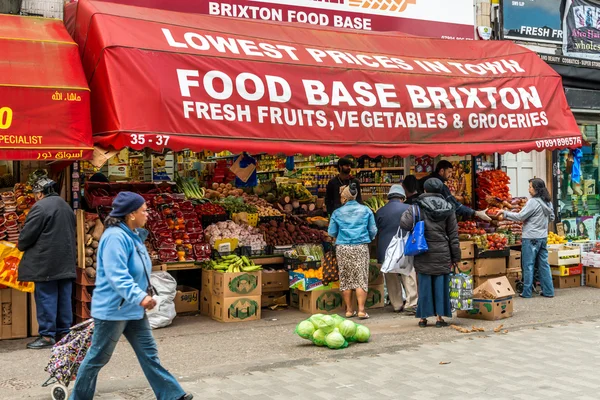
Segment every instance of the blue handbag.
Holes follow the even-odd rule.
[[[428,245],[425,238],[425,226],[424,221],[421,220],[420,212],[420,208],[414,205],[413,206],[413,230],[409,233],[404,250],[404,254],[407,256],[416,256],[424,253],[428,251]]]

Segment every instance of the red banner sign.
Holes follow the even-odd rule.
[[[92,158],[92,142],[90,112],[90,95],[80,62],[77,46],[69,37],[60,21],[42,19],[0,15],[0,53],[4,62],[0,62],[0,159],[9,160],[66,160]]]
[[[508,42],[457,42],[383,34],[361,34],[218,18],[141,9],[106,3],[80,2],[78,10],[94,14],[93,3],[98,10],[86,35],[80,31],[76,37],[87,37],[87,43],[81,43],[85,68],[94,98],[94,129],[96,142],[103,147],[123,147],[164,149],[221,150],[279,153],[380,155],[469,154],[527,151],[581,146],[581,135],[565,100],[560,77],[533,53]]]

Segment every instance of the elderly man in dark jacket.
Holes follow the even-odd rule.
[[[406,196],[404,188],[400,185],[393,185],[388,194],[388,203],[377,211],[375,217],[378,230],[378,262],[383,263],[386,251],[392,239],[398,231],[402,214],[410,207],[404,203]],[[403,312],[412,315],[416,314],[417,297],[416,274],[414,270],[407,276],[401,274],[391,273],[385,273],[385,281],[389,297],[395,312]],[[404,299],[402,293],[403,288],[406,295],[406,302]]]
[[[400,226],[405,230],[413,230],[413,214],[417,220],[423,220],[425,224],[425,236],[428,246],[428,251],[414,257],[414,266],[418,276],[418,303],[416,316],[420,318],[419,327],[427,327],[427,317],[437,316],[436,327],[448,326],[443,317],[452,317],[449,293],[450,274],[452,265],[457,264],[461,259],[461,254],[458,233],[458,225],[453,205],[445,199],[442,194],[444,185],[440,179],[432,178],[425,182],[424,187],[425,193],[419,196],[416,205],[408,209],[402,216]]]
[[[76,247],[75,218],[73,210],[54,190],[55,181],[43,177],[34,185],[33,191],[37,201],[27,216],[25,223],[18,240],[18,249],[24,252],[19,268],[18,275],[21,281],[35,282],[34,293],[40,337],[26,346],[31,349],[40,349],[50,347],[68,333],[72,323],[72,308],[71,304],[72,282],[76,275]]]

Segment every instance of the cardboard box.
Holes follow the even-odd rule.
[[[208,316],[208,317],[212,316],[212,307],[211,309],[212,303],[211,305],[212,299],[212,293],[209,291],[205,291],[203,290],[200,294],[200,314],[204,316]]]
[[[484,300],[482,299],[473,299],[473,309],[467,310],[457,311],[457,317],[462,318],[476,319],[493,321],[508,318],[513,316],[513,297],[507,297],[509,298]]]
[[[586,267],[586,286],[597,288],[600,288],[600,268],[592,268],[588,267],[587,269]]]
[[[522,273],[520,272],[508,272],[506,276],[512,288],[516,293],[517,291],[517,283],[518,281],[522,281]]]
[[[262,270],[262,293],[277,292],[289,290],[289,276],[287,271],[266,271]]]
[[[212,291],[213,297],[221,298],[238,297],[245,297],[260,296],[262,288],[262,271],[258,271],[254,272],[226,273],[214,272],[212,275],[213,279],[212,286]]]
[[[385,285],[369,285],[368,290],[365,308],[372,309],[383,308],[385,303],[384,295]],[[352,304],[354,305],[354,309],[358,311],[358,303],[355,290],[352,293]]]
[[[6,289],[0,289],[0,339],[11,339],[24,338],[28,337],[28,312],[27,293],[8,288]]]
[[[583,273],[583,269],[582,265],[577,265],[575,266],[553,266],[551,267],[551,271],[552,275],[557,276],[566,276],[579,275]]]
[[[507,267],[507,271],[514,272],[519,272],[522,270],[521,259],[521,252],[513,250],[512,251],[511,249]]]
[[[473,287],[476,288],[484,284],[489,280],[492,279],[496,279],[506,275],[492,275],[490,276],[475,276],[473,277],[474,281],[473,283]]]
[[[288,305],[287,298],[287,291],[281,291],[277,292],[273,292],[263,293],[261,296],[261,307],[270,307],[274,305]]]
[[[260,320],[261,316],[261,295],[256,296],[234,297],[217,298],[213,296],[211,299],[211,317],[216,320],[222,322],[245,322],[257,320]]]
[[[569,288],[573,288],[581,286],[581,275],[567,276],[557,276],[553,275],[552,278],[553,284],[555,288],[562,289]]]
[[[461,256],[461,260],[472,259],[475,257],[475,250],[474,246],[475,246],[474,242],[470,241],[460,241]]]
[[[548,249],[548,261],[551,266],[574,265],[578,265],[581,261],[580,248],[576,246],[564,246],[564,245]]]
[[[457,265],[458,269],[458,273],[459,272],[469,275],[472,275],[474,266],[474,261],[475,260],[471,259],[470,260],[466,260],[460,261]]]
[[[212,291],[214,270],[210,270],[202,269],[201,272],[202,282],[202,286],[201,288],[203,292],[206,291]]]
[[[288,272],[289,278],[289,289],[297,289],[301,291],[305,291],[326,290],[335,289],[339,288],[339,281],[324,285],[320,279],[316,278],[306,278],[304,274],[296,272],[290,271]]]
[[[188,286],[178,285],[176,295],[174,301],[177,314],[182,313],[190,312],[194,312],[199,310],[199,290]]]
[[[508,280],[505,276],[501,276],[493,279],[489,279],[481,285],[475,287],[473,294],[474,299],[498,299],[515,296],[515,292],[512,288]]]
[[[298,291],[298,306],[300,311],[311,314],[321,313],[324,314],[331,314],[340,312],[344,310],[344,304],[342,294],[338,289],[329,289],[331,290],[308,291]]]
[[[299,308],[299,291],[296,289],[290,289],[290,307],[297,308]]]
[[[382,272],[381,274],[381,264],[369,264],[369,270],[368,285],[383,285],[384,283],[384,276]]]
[[[473,275],[476,276],[481,276],[502,275],[506,273],[506,269],[507,259],[504,257],[500,258],[479,258],[474,260]]]
[[[29,330],[29,336],[34,337],[39,336],[39,325],[37,319],[37,311],[34,296],[32,293],[29,293]]]

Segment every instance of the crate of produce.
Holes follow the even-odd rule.
[[[475,251],[475,258],[501,258],[510,257],[510,248],[506,248],[501,250],[488,250],[480,249],[476,246],[474,247]]]
[[[564,276],[581,275],[583,272],[583,266],[581,265],[577,265],[575,266],[553,266],[551,267],[552,273],[552,275],[557,276]]]
[[[561,246],[548,249],[548,261],[551,266],[576,265],[581,264],[581,253],[579,247],[569,246]]]

